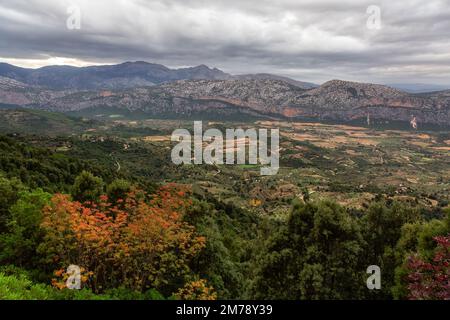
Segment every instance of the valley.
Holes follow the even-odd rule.
[[[430,211],[438,211],[448,204],[450,187],[450,131],[383,130],[368,127],[308,122],[294,122],[280,121],[230,122],[204,121],[204,131],[210,128],[280,128],[280,170],[276,176],[260,176],[260,165],[173,165],[170,159],[171,150],[175,144],[169,140],[175,128],[185,128],[192,131],[193,122],[188,120],[167,120],[161,119],[96,121],[92,120],[78,121],[76,126],[69,122],[62,122],[58,118],[58,123],[64,124],[66,132],[48,126],[39,130],[27,130],[13,125],[13,121],[8,121],[10,133],[15,131],[27,141],[73,156],[99,163],[107,163],[113,172],[117,166],[110,156],[111,151],[119,163],[123,176],[152,177],[168,182],[180,182],[194,185],[199,192],[206,192],[218,199],[270,216],[287,211],[292,200],[298,197],[303,198],[305,194],[316,200],[330,198],[336,199],[339,203],[357,210],[362,208],[376,198],[388,198],[422,205]],[[28,136],[32,131],[43,136],[38,139]],[[33,127],[34,118],[23,120]],[[9,120],[17,112],[10,111]]]
[[[412,291],[413,286],[426,284],[415,282],[416,261],[441,261],[450,229],[450,97],[447,91],[413,94],[385,86],[334,80],[318,85],[266,74],[234,76],[206,67],[173,70],[143,63],[128,64],[97,69],[55,68],[34,71],[0,67],[0,297],[12,297],[8,287],[14,283],[21,298],[76,300],[105,299],[172,299],[195,300],[233,299],[405,299],[446,295],[445,289],[434,294]],[[229,129],[279,130],[279,167],[274,175],[261,175],[262,164],[194,164],[195,153],[188,156],[193,163],[173,164],[171,153],[177,143],[171,140],[175,129],[194,131],[194,121],[202,120],[202,130],[215,129],[222,133]],[[84,268],[82,290],[69,290],[66,285],[67,267],[75,262]],[[366,271],[369,265],[383,266],[383,287],[379,290],[367,290]],[[225,155],[237,151],[226,144]],[[114,79],[114,73],[120,71],[122,78]],[[444,287],[443,281],[436,281],[437,288]],[[240,139],[248,146],[250,139]]]

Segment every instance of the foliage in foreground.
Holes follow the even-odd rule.
[[[434,240],[436,241],[437,245],[433,258],[429,261],[424,260],[418,254],[409,257],[407,267],[410,273],[407,277],[408,281],[409,299],[420,300],[450,300],[450,236],[445,237],[435,237]]]
[[[125,180],[116,180],[106,186],[102,179],[83,171],[74,181],[71,195],[46,192],[40,189],[31,189],[16,178],[0,178],[0,216],[2,224],[0,235],[0,263],[27,269],[26,273],[0,270],[0,299],[161,299],[168,297],[183,299],[245,298],[282,299],[448,299],[448,239],[450,232],[450,211],[447,219],[423,220],[419,209],[395,202],[375,202],[357,215],[332,201],[295,201],[287,221],[277,221],[255,215],[229,204],[224,204],[214,198],[193,196],[186,186],[166,184],[153,194],[147,194]],[[71,263],[82,267],[83,290],[63,290],[68,276],[66,269]],[[366,289],[366,267],[373,264],[381,266],[383,283],[381,291]],[[53,277],[53,287],[49,285]]]
[[[363,280],[358,259],[361,255],[363,247],[361,234],[357,222],[348,215],[343,208],[332,202],[322,202],[318,203],[296,203],[294,206],[286,226],[273,236],[268,242],[267,253],[261,261],[261,270],[255,285],[256,298],[287,299],[349,299],[357,297],[360,293]]]
[[[160,293],[153,289],[143,293],[122,288],[113,289],[108,291],[104,294],[94,294],[90,289],[72,290],[67,289],[61,290],[48,285],[32,282],[27,272],[16,268],[7,266],[2,268],[0,272],[0,300],[162,300],[166,299]]]
[[[38,249],[39,253],[46,257],[48,263],[53,263],[61,269],[54,273],[63,280],[66,280],[65,268],[72,263],[85,269],[82,277],[86,286],[97,292],[121,286],[142,292],[153,287],[169,294],[177,288],[177,284],[184,284],[184,279],[190,275],[189,262],[204,246],[205,239],[195,234],[194,228],[183,221],[183,213],[188,202],[185,198],[186,191],[183,187],[167,186],[162,188],[149,200],[145,194],[137,192],[129,194],[126,199],[120,199],[115,203],[110,203],[107,196],[100,196],[99,202],[87,202],[83,204],[70,200],[67,195],[55,195],[51,200],[50,205],[44,208],[42,224],[45,236]],[[65,286],[65,281],[54,280],[54,285]]]

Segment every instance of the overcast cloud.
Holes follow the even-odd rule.
[[[141,60],[163,64],[172,67],[206,64],[234,74],[268,72],[319,83],[336,78],[348,80],[387,83],[430,83],[450,85],[450,0],[335,0],[239,0],[70,0],[0,0],[0,61],[31,67],[53,64],[83,65]],[[371,4],[381,8],[381,28],[377,30],[367,28],[368,15],[366,11]],[[69,16],[67,9],[75,4],[81,11],[81,29],[69,30],[65,24]]]

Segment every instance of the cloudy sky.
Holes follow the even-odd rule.
[[[450,0],[444,0],[189,0],[0,0],[0,61],[28,67],[36,67],[53,64],[85,65],[114,63],[139,60],[164,64],[171,67],[189,66],[205,64],[234,74],[268,72],[319,83],[336,78],[348,80],[384,83],[429,83],[450,85]]]

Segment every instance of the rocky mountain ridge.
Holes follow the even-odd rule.
[[[303,87],[284,80],[263,78],[253,79],[237,79],[232,76],[226,79],[203,79],[211,70],[219,77],[228,77],[219,71],[201,66],[195,70],[183,70],[193,76],[197,76],[202,79],[175,80],[156,84],[116,89],[62,89],[37,86],[2,76],[0,80],[0,104],[17,105],[30,108],[64,112],[76,112],[90,109],[94,114],[97,109],[106,110],[123,110],[128,113],[138,112],[151,117],[191,117],[202,116],[223,117],[245,115],[259,118],[308,119],[346,121],[369,118],[390,121],[410,121],[414,116],[419,123],[450,125],[450,90],[418,94],[407,93],[387,86],[338,80],[331,80],[318,87]],[[166,68],[157,69],[166,73]]]

